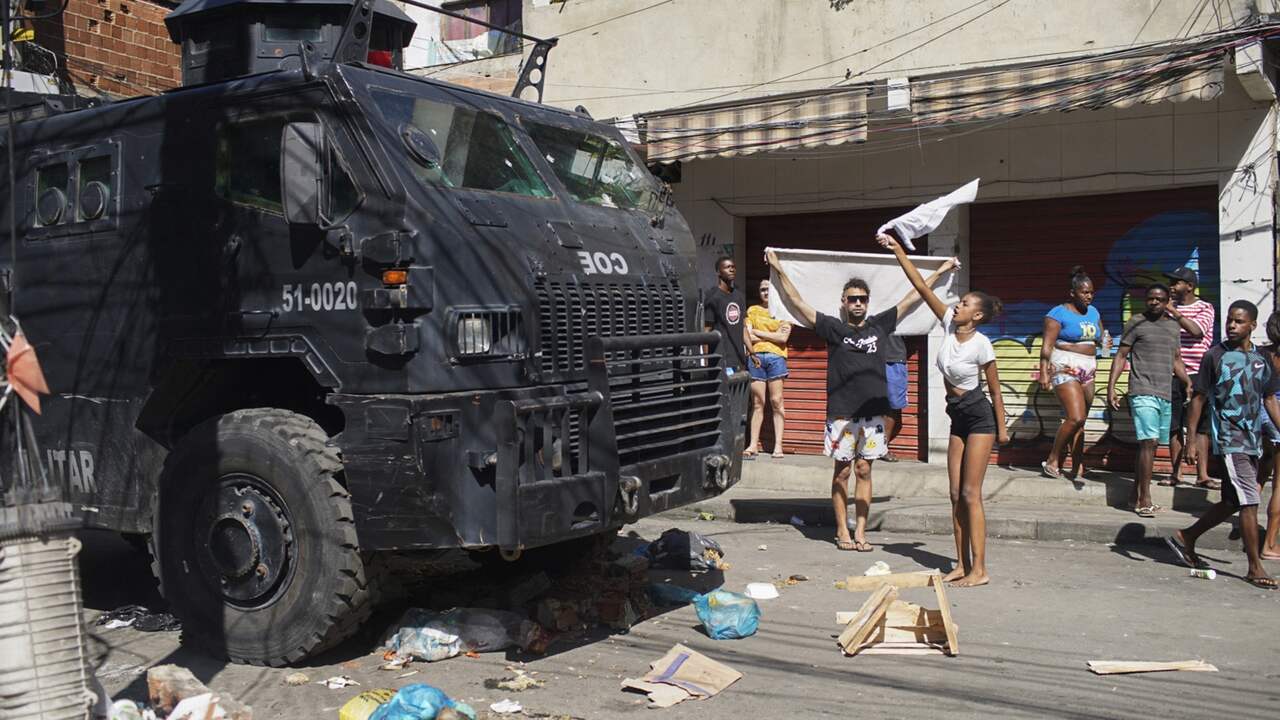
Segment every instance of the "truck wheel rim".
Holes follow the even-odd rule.
[[[290,518],[286,507],[269,485],[256,476],[242,473],[223,475],[203,500],[197,513],[193,538],[199,569],[207,585],[226,602],[241,606],[258,607],[271,603],[286,586],[295,565],[296,545],[293,541]]]

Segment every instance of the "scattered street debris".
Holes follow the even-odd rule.
[[[368,720],[443,720],[447,717],[463,717],[475,720],[475,711],[465,703],[454,701],[442,691],[430,685],[419,683],[405,686],[395,693],[390,699],[380,706],[369,716]]]
[[[883,576],[891,574],[890,566],[882,560],[878,560],[865,571],[863,576],[870,577]]]
[[[364,691],[347,701],[339,710],[339,720],[366,720],[383,704],[389,701],[395,694],[395,690],[387,688],[378,688]]]
[[[378,667],[384,671],[397,671],[402,670],[412,662],[413,657],[405,655],[392,654],[391,658]]]
[[[805,527],[805,521],[798,516],[794,515],[790,519],[790,524],[796,527]]]
[[[755,634],[758,628],[760,611],[756,601],[746,595],[720,590],[716,590],[694,597],[693,602],[697,615],[709,637],[717,640],[745,638]]]
[[[494,712],[500,714],[511,714],[523,712],[523,706],[518,702],[509,699],[505,699],[498,702],[491,704],[489,709]]]
[[[856,613],[837,613],[836,622],[845,626],[837,641],[845,655],[868,654],[933,654],[940,653],[953,656],[958,654],[957,628],[951,617],[949,605],[940,573],[925,575],[934,589],[939,608],[934,610],[898,600],[899,586],[892,584],[880,584]],[[902,575],[881,577],[908,577]]]
[[[1191,568],[1188,573],[1189,577],[1194,577],[1202,579],[1215,580],[1217,575],[1215,570],[1211,568]]]
[[[359,682],[345,675],[335,676],[315,682],[330,689],[342,689],[351,686],[360,686]]]
[[[777,589],[773,583],[761,583],[757,582],[748,584],[745,591],[745,595],[755,600],[760,600],[773,599],[779,597],[778,587]]]
[[[156,716],[153,710],[145,710],[131,700],[117,700],[110,706],[108,720],[147,720],[147,718],[154,720]]]
[[[758,551],[766,551],[769,549],[768,548],[767,544],[760,544],[757,548]]]
[[[1188,660],[1171,662],[1131,661],[1088,661],[1087,665],[1092,672],[1099,675],[1140,673],[1174,671],[1219,672],[1217,667],[1202,660]]]
[[[704,521],[714,521],[716,517],[714,513],[707,511],[699,511],[697,516],[699,520]]]
[[[154,612],[141,605],[126,605],[103,614],[96,620],[95,625],[109,629],[116,629],[129,627],[144,632],[165,632],[181,630],[181,623],[179,619],[167,612]]]
[[[515,692],[521,692],[526,690],[545,687],[545,681],[535,678],[524,670],[516,668],[514,677],[502,679],[486,679],[483,686],[489,689],[500,689]]]
[[[292,686],[302,686],[310,683],[310,677],[304,673],[299,672],[295,672],[287,675],[284,680],[285,684]]]
[[[411,607],[400,618],[384,641],[384,646],[401,656],[432,662],[454,657],[465,651],[488,652],[502,650],[520,643],[521,638],[531,631],[529,619],[513,612],[480,608],[455,608],[442,613]]]
[[[212,713],[216,710],[222,715],[211,714],[207,717],[224,717],[228,720],[252,720],[251,707],[240,704],[225,694],[216,694],[203,684],[188,670],[176,665],[168,664],[151,667],[147,672],[147,683],[149,703],[159,715],[177,719],[175,711],[183,700],[209,695],[212,699],[210,704],[200,706]],[[196,715],[197,720],[205,720],[206,715]]]
[[[723,561],[724,551],[717,542],[698,533],[673,528],[666,531],[647,548],[651,567],[677,570],[706,571],[715,569],[726,570],[729,566]]]
[[[689,699],[702,699],[714,696],[741,678],[742,674],[727,666],[711,659],[680,644],[676,644],[661,658],[651,664],[649,672],[640,679],[627,678],[622,681],[622,688],[643,692],[648,695],[651,707],[665,708]]]

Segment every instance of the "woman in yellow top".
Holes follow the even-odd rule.
[[[782,445],[785,420],[784,416],[783,381],[789,374],[786,360],[787,354],[786,346],[791,330],[790,323],[778,320],[771,316],[767,308],[770,290],[770,284],[768,279],[761,281],[758,289],[762,304],[748,307],[746,323],[752,355],[747,367],[752,378],[751,391],[753,403],[750,441],[744,453],[744,459],[754,459],[759,449],[759,437],[763,422],[767,388],[768,401],[772,408],[774,443],[773,458],[783,457]]]

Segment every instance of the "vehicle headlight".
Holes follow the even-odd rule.
[[[463,356],[478,355],[486,355],[490,352],[493,340],[492,323],[488,317],[477,315],[465,315],[458,318],[456,332],[457,342],[459,354]]]

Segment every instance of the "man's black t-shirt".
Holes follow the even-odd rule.
[[[739,370],[745,370],[747,361],[743,337],[743,324],[745,317],[745,302],[742,294],[736,290],[730,294],[725,292],[717,285],[709,291],[705,304],[706,312],[706,322],[721,333],[724,338],[717,349],[724,357],[724,366]]]
[[[864,418],[886,414],[890,411],[885,372],[885,339],[895,331],[897,320],[897,308],[893,307],[881,313],[870,317],[862,327],[854,327],[836,318],[818,312],[814,331],[828,343],[827,392],[827,419],[844,418]]]

